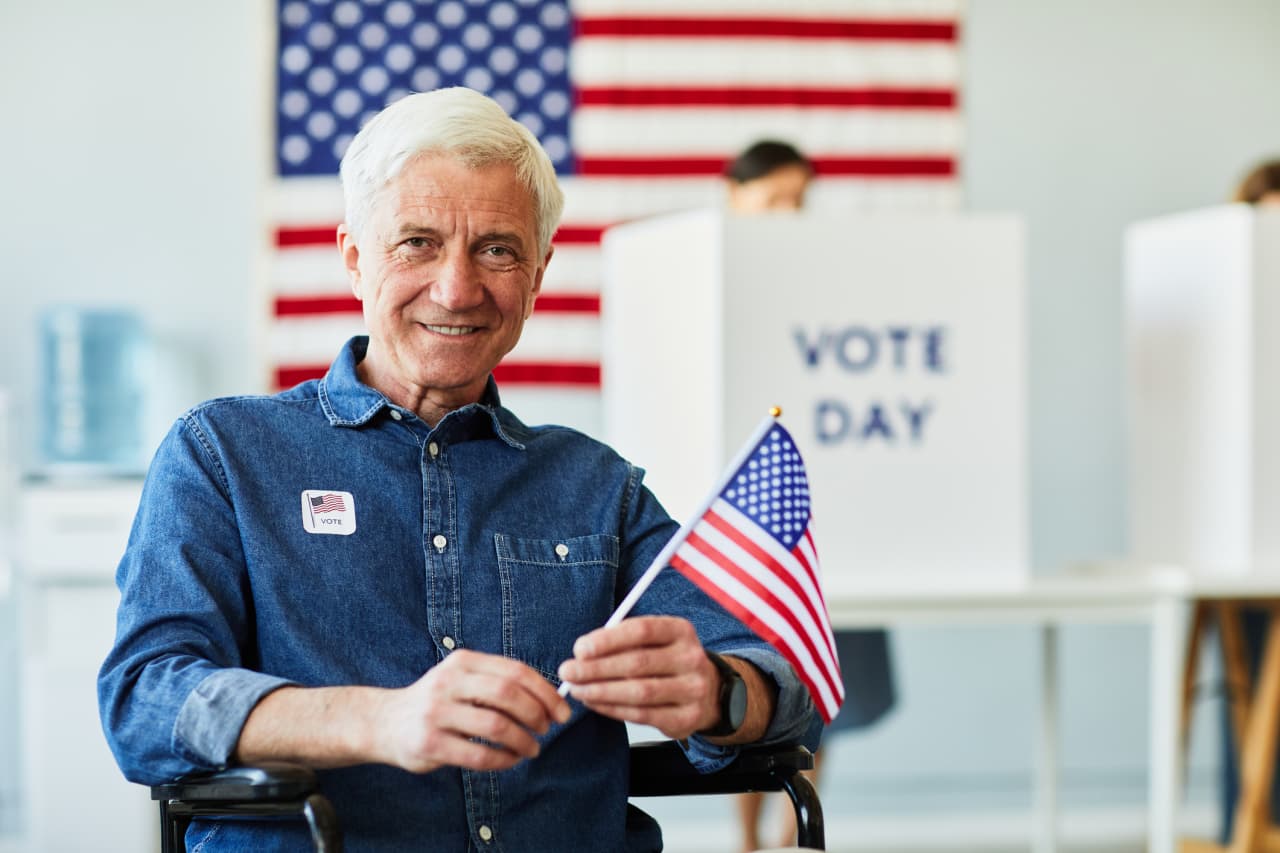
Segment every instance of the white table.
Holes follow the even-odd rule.
[[[1177,840],[1175,821],[1180,798],[1182,754],[1179,733],[1183,668],[1191,604],[1198,599],[1231,598],[1280,598],[1280,574],[1241,578],[1196,575],[1173,567],[1136,568],[1119,565],[1084,568],[1005,583],[963,584],[952,578],[910,578],[895,582],[879,579],[827,578],[825,584],[827,603],[835,628],[868,627],[908,623],[961,624],[1021,623],[1040,626],[1042,670],[1035,790],[1035,833],[1033,851],[1051,853],[1057,849],[1058,693],[1058,627],[1067,624],[1095,622],[1146,624],[1150,629],[1151,645],[1150,699],[1149,842],[1150,853],[1175,853]]]

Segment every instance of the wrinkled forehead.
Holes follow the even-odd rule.
[[[397,220],[439,216],[466,216],[472,218],[505,222],[509,228],[518,227],[535,235],[537,230],[536,210],[532,196],[510,164],[501,162],[474,166],[460,158],[438,154],[423,154],[410,159],[372,198],[371,211],[374,220]]]

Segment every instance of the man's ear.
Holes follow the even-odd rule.
[[[356,240],[345,223],[340,223],[337,228],[336,237],[337,245],[343,264],[348,276],[354,296],[358,300],[362,300],[360,271],[358,266],[359,250]]]

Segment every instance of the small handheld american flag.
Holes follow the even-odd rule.
[[[672,565],[783,655],[806,686],[825,722],[830,723],[844,700],[844,691],[829,618],[821,588],[818,559],[811,531],[810,495],[804,464],[789,432],[770,415],[761,422],[697,515],[678,530],[610,618],[605,627],[621,621],[664,566]]]
[[[808,688],[825,722],[830,722],[845,697],[827,611],[820,584],[818,559],[810,528],[810,496],[804,464],[788,431],[778,423],[770,423],[764,435],[759,438],[676,550],[671,564],[782,654]]]

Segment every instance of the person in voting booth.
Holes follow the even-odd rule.
[[[627,803],[628,743],[624,720],[651,725],[679,741],[696,768],[720,769],[748,742],[798,742],[816,717],[807,692],[783,658],[676,571],[662,571],[631,617],[608,629],[599,628],[678,527],[642,483],[642,472],[601,443],[566,427],[526,425],[502,405],[491,370],[517,342],[539,294],[564,200],[550,161],[533,136],[486,96],[458,87],[404,97],[365,124],[340,164],[346,215],[335,240],[369,333],[346,342],[325,376],[271,396],[224,397],[181,415],[155,455],[119,574],[118,634],[99,676],[100,712],[109,743],[128,779],[150,785],[235,764],[287,759],[320,768],[321,789],[335,802],[350,851],[657,851],[662,843],[656,823]],[[186,841],[200,851],[310,850],[305,827],[286,822],[195,820]],[[561,679],[572,684],[569,702],[556,693]]]
[[[1234,827],[1234,821],[1240,786],[1240,758],[1231,719],[1231,704],[1247,701],[1247,696],[1235,695],[1227,689],[1221,712],[1221,753],[1223,757],[1221,781],[1221,839],[1224,844],[1229,844]],[[1280,159],[1272,159],[1260,163],[1251,169],[1239,182],[1232,197],[1233,202],[1271,208],[1280,208]],[[1256,684],[1269,620],[1267,610],[1245,607],[1240,609],[1239,627],[1249,662],[1249,684]],[[1280,775],[1273,779],[1268,808],[1273,822],[1280,817]],[[1280,745],[1276,746],[1276,763],[1280,767]]]
[[[748,215],[802,210],[814,170],[811,162],[795,147],[785,142],[766,140],[751,145],[726,166],[724,175],[727,186],[727,203],[731,212]],[[831,724],[824,731],[823,739],[838,733],[867,728],[882,718],[896,702],[886,631],[880,630],[840,630],[835,632],[837,652],[844,680],[845,702]],[[764,803],[763,793],[737,795],[742,849],[753,850],[760,846],[760,826]],[[784,807],[781,837],[786,844],[795,838],[794,812]],[[820,749],[815,755],[815,768],[809,775],[816,784],[821,772],[823,753]]]
[[[1232,201],[1269,207],[1280,206],[1280,159],[1272,159],[1259,164],[1249,171],[1239,184]]]

